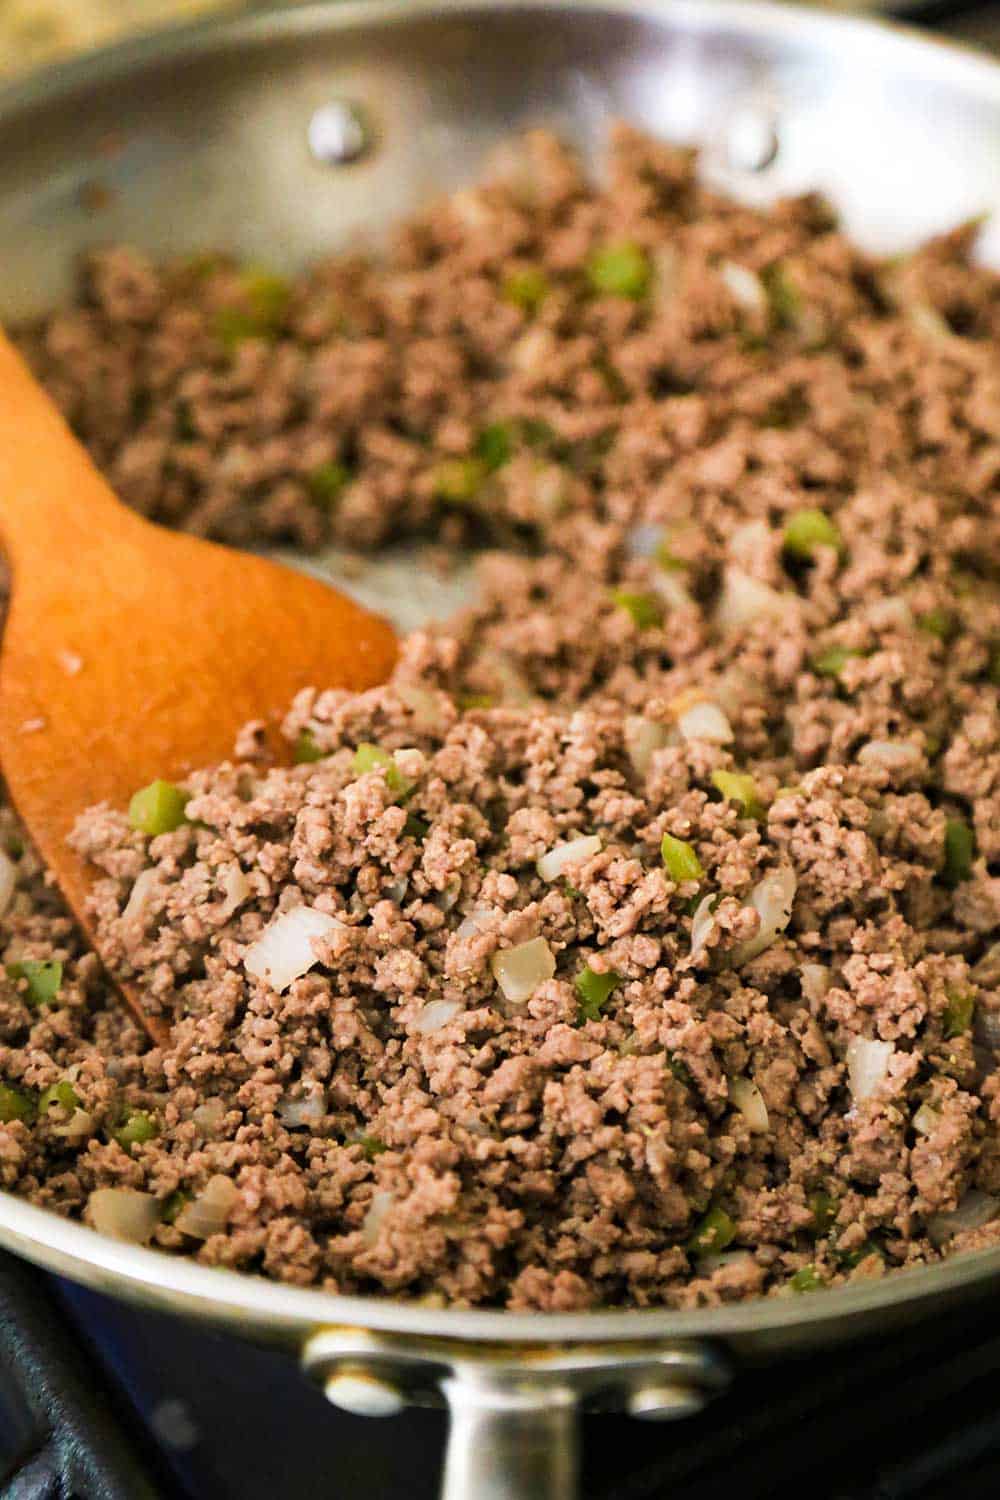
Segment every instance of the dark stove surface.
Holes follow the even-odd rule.
[[[0,1259],[0,1470],[0,1500],[419,1500],[434,1500],[446,1422],[438,1411],[412,1411],[387,1420],[352,1418],[331,1408],[286,1355],[250,1346],[230,1336],[127,1307]],[[1000,1493],[1000,1299],[965,1311],[953,1311],[894,1339],[775,1367],[743,1371],[732,1390],[696,1419],[665,1426],[597,1415],[584,1420],[583,1500],[734,1500],[977,1500]]]

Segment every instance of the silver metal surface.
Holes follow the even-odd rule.
[[[286,268],[381,232],[434,193],[470,181],[494,145],[522,125],[547,122],[597,157],[609,117],[620,114],[671,139],[706,144],[706,170],[718,186],[754,199],[815,187],[831,196],[849,230],[866,245],[893,250],[997,205],[1000,189],[1000,69],[986,59],[867,22],[765,4],[670,0],[341,0],[201,26],[120,48],[31,79],[0,94],[0,315],[10,318],[40,311],[67,293],[76,253],[97,243],[124,238],[160,255],[224,246],[255,261]],[[223,1322],[252,1335],[297,1345],[317,1331],[337,1326],[394,1340],[390,1371],[378,1351],[354,1349],[355,1371],[413,1395],[414,1365],[403,1357],[401,1339],[462,1414],[455,1432],[483,1446],[517,1428],[505,1382],[539,1382],[538,1349],[575,1351],[614,1371],[623,1344],[644,1345],[652,1364],[629,1399],[648,1409],[700,1384],[660,1367],[680,1347],[695,1361],[705,1341],[724,1343],[745,1359],[766,1359],[896,1327],[990,1289],[1000,1269],[1000,1250],[815,1296],[697,1310],[535,1314],[437,1309],[399,1301],[345,1297],[271,1283],[116,1242],[6,1195],[0,1195],[0,1243],[62,1274],[154,1307]],[[331,101],[351,101],[371,124],[378,146],[339,171],[310,146],[310,124]],[[576,1399],[592,1400],[589,1374],[551,1367],[540,1384],[573,1391],[573,1403],[553,1398],[545,1423],[566,1451]],[[458,1454],[452,1461],[470,1489],[463,1500],[512,1495]],[[980,242],[985,258],[1000,262],[1000,215]],[[549,1494],[570,1483],[564,1457],[549,1466]],[[336,1357],[322,1370],[312,1344],[316,1378],[337,1377]],[[504,1348],[510,1373],[498,1370],[496,1349]]]

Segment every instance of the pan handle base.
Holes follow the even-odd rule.
[[[552,1345],[491,1345],[433,1339],[405,1338],[353,1328],[323,1328],[308,1340],[301,1355],[305,1372],[322,1384],[329,1399],[341,1408],[362,1415],[390,1415],[408,1405],[448,1405],[451,1418],[441,1500],[576,1500],[578,1475],[578,1424],[582,1410],[624,1411],[644,1420],[672,1420],[698,1411],[729,1382],[728,1365],[713,1345],[686,1342]]]

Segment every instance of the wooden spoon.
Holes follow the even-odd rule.
[[[12,592],[0,656],[0,764],[16,809],[83,929],[94,938],[86,901],[92,877],[84,860],[68,846],[67,837],[81,811],[102,800],[124,809],[135,791],[156,779],[181,780],[194,768],[232,757],[235,734],[250,719],[264,719],[272,732],[297,691],[308,684],[360,690],[385,680],[397,653],[391,625],[324,584],[273,563],[163,529],[121,504],[0,330],[0,540],[12,572]],[[169,1034],[162,1020],[146,1013],[136,992],[125,991],[132,1009],[156,1043]]]

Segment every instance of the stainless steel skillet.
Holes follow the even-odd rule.
[[[547,121],[593,150],[609,115],[621,114],[667,136],[705,144],[707,171],[731,191],[756,196],[818,186],[835,201],[849,230],[867,244],[894,248],[995,205],[1000,194],[1000,66],[878,26],[763,4],[670,0],[344,0],[204,26],[100,55],[41,76],[0,96],[0,317],[39,311],[67,293],[74,254],[89,244],[120,238],[169,254],[220,245],[274,265],[293,264],[389,224],[434,191],[472,178],[486,150],[520,124]],[[804,1352],[873,1331],[889,1333],[996,1287],[1000,1250],[826,1294],[686,1313],[636,1312],[555,1315],[443,1310],[382,1299],[342,1298],[215,1270],[109,1240],[0,1194],[0,1243],[47,1267],[110,1293],[289,1345],[335,1400],[361,1412],[389,1414],[408,1401],[448,1400],[453,1422],[444,1488],[447,1500],[568,1500],[574,1489],[574,1427],[581,1408],[624,1408],[642,1416],[677,1416],[696,1408],[727,1380],[730,1366]],[[1000,263],[1000,228],[983,249]]]

